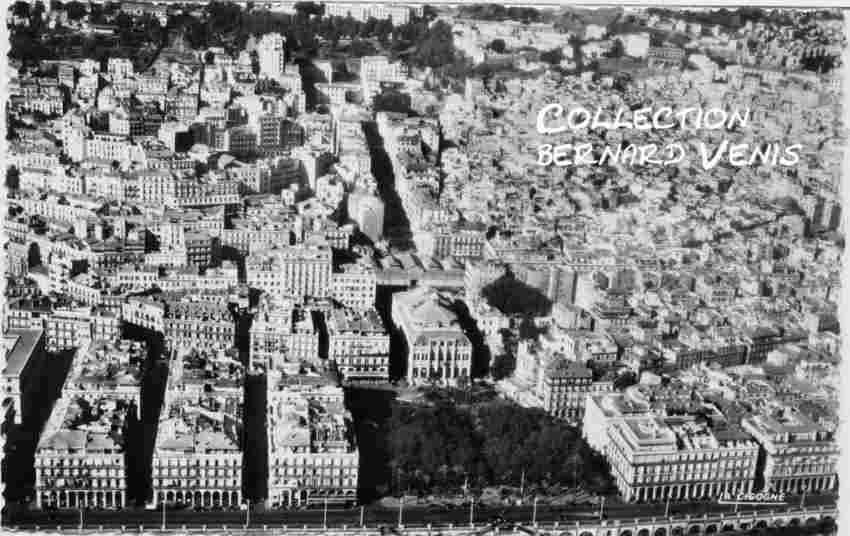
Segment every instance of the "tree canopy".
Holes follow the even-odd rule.
[[[612,483],[603,458],[592,450],[582,438],[579,430],[551,418],[541,410],[523,408],[512,404],[495,403],[467,406],[439,402],[434,406],[395,404],[389,424],[390,465],[393,472],[391,488],[398,493],[415,490],[426,493],[459,488],[467,477],[474,487],[499,484],[518,485],[524,471],[528,485],[556,485],[573,486],[581,484],[593,492],[610,492]]]
[[[454,55],[453,35],[451,26],[447,23],[443,21],[439,21],[428,27],[411,58],[412,62],[416,65],[423,67],[430,67],[435,68],[451,64],[454,60]]]
[[[544,14],[535,8],[525,7],[509,7],[499,4],[473,4],[469,5],[460,6],[459,11],[461,17],[492,21],[513,20],[518,20],[522,22],[544,22]]]
[[[490,49],[499,54],[504,53],[506,49],[506,44],[504,39],[498,38],[491,41],[489,45],[488,45]]]
[[[311,15],[315,15],[320,16],[324,14],[324,8],[323,4],[318,3],[314,2],[296,2],[294,5],[294,9],[298,12],[308,16]]]
[[[17,17],[25,18],[29,17],[30,13],[30,8],[29,3],[19,0],[13,4],[12,9],[12,14]]]
[[[77,1],[73,1],[65,4],[65,9],[67,16],[70,20],[79,20],[83,18],[87,13],[86,5]]]

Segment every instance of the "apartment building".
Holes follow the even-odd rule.
[[[339,308],[328,311],[325,316],[328,335],[328,360],[334,364],[343,380],[353,380],[381,382],[389,380],[389,335],[384,327],[380,317],[375,309],[360,310],[345,308]]]
[[[351,416],[343,404],[343,391],[329,379],[317,374],[286,374],[274,370],[268,377],[267,409],[269,449],[268,505],[272,507],[289,507],[315,504],[350,505],[355,503],[359,468],[359,454],[354,439]]]

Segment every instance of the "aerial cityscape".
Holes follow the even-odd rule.
[[[4,240],[5,280],[2,422],[2,527],[17,531],[258,530],[305,534],[487,535],[505,531],[536,536],[678,536],[688,534],[837,534],[840,268],[844,249],[840,178],[847,133],[842,117],[843,14],[837,10],[600,8],[312,2],[138,2],[30,0],[10,2]]]

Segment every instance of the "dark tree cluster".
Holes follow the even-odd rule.
[[[638,378],[636,374],[632,371],[627,371],[620,374],[614,379],[613,384],[615,389],[619,391],[625,390],[627,388],[638,383]]]
[[[459,11],[461,17],[492,21],[515,20],[526,22],[544,22],[544,14],[535,8],[525,7],[508,7],[504,5],[496,4],[473,4],[469,5],[460,6]]]
[[[86,5],[81,2],[75,1],[65,3],[64,8],[67,14],[68,19],[76,21],[81,20],[87,13],[87,9]]]
[[[46,11],[43,2],[37,2],[31,6],[24,2],[18,2],[13,7],[13,14],[22,17],[28,17],[30,23],[26,26],[13,26],[10,30],[10,48],[9,57],[29,63],[35,63],[42,59],[51,59],[56,57],[55,51],[41,41],[40,37],[46,27],[41,15]]]
[[[88,14],[91,22],[101,24],[109,22],[115,26],[115,35],[88,35],[63,29],[49,31],[43,18],[44,6],[40,1],[31,6],[23,7],[16,3],[12,8],[14,13],[20,16],[28,16],[30,24],[12,26],[10,33],[11,46],[10,57],[31,65],[50,59],[87,57],[102,61],[110,57],[126,55],[135,59],[137,69],[144,69],[160,47],[164,44],[167,37],[167,29],[160,26],[159,21],[151,15],[135,18],[123,13],[113,16],[115,9],[114,4],[90,5],[74,2],[63,5],[70,19],[78,19]]]
[[[298,12],[308,16],[312,15],[321,16],[324,14],[324,5],[320,3],[312,2],[296,2],[294,5],[294,9]]]
[[[208,16],[204,22],[188,15],[181,18],[180,23],[189,46],[199,49],[214,45],[221,45],[235,50],[243,48],[250,37],[272,32],[282,33],[287,39],[288,49],[309,56],[317,55],[320,47],[348,47],[344,50],[349,57],[386,52],[395,57],[402,56],[414,66],[438,68],[452,64],[455,58],[451,26],[441,21],[429,26],[428,18],[415,18],[403,25],[395,25],[389,20],[377,20],[357,21],[351,17],[321,16],[320,10],[306,5],[296,7],[295,14],[282,14],[259,10],[241,11],[232,4],[213,3],[207,8]]]
[[[680,11],[663,8],[648,8],[647,13],[651,15],[656,15],[660,17],[670,18],[674,17],[681,18],[687,22],[696,22],[702,24],[711,25],[718,24],[727,27],[736,29],[744,25],[741,14],[741,10],[731,10],[724,8],[717,10],[695,11]]]
[[[604,459],[593,451],[582,438],[579,430],[554,420],[542,411],[523,408],[510,404],[494,404],[463,406],[439,401],[435,406],[394,405],[388,425],[391,477],[390,489],[396,493],[421,493],[457,492],[466,480],[474,488],[495,485],[518,486],[524,472],[526,486],[546,488],[553,486],[573,487],[580,485],[593,492],[609,492],[612,484]]]
[[[488,47],[496,53],[500,54],[505,52],[506,48],[506,43],[504,39],[499,38],[492,40]]]
[[[688,22],[696,22],[706,25],[718,25],[733,29],[737,29],[743,26],[748,22],[756,23],[761,22],[784,26],[806,24],[814,19],[838,19],[842,18],[841,12],[836,10],[813,10],[795,14],[800,18],[794,19],[790,10],[772,9],[767,9],[755,7],[743,7],[732,10],[725,8],[713,10],[689,11],[682,11],[663,8],[647,8],[647,14],[653,14],[663,17],[674,17],[682,19]]]
[[[238,5],[227,2],[211,2],[206,8],[206,18],[202,19],[186,14],[177,18],[176,26],[182,28],[187,44],[194,49],[203,49],[213,45],[225,44],[219,41],[222,37],[237,31],[243,23],[243,11]]]
[[[30,3],[20,0],[19,0],[13,4],[11,9],[13,16],[24,18],[29,18],[30,14]]]
[[[335,47],[344,39],[353,40],[373,39],[382,43],[392,43],[397,29],[390,20],[379,20],[371,18],[366,21],[358,21],[351,17],[323,16],[323,7],[309,2],[296,4],[295,14],[274,13],[262,10],[250,10],[244,13],[236,7],[223,18],[211,12],[205,23],[186,16],[185,26],[189,45],[195,48],[220,44],[239,49],[244,47],[250,36],[254,36],[272,32],[277,32],[286,36],[289,47],[312,54],[318,50],[320,44],[327,43]],[[216,21],[226,22],[229,18],[229,25],[222,27]],[[223,8],[218,9],[219,14],[223,12]],[[229,6],[234,4],[223,4]]]
[[[416,50],[408,59],[414,66],[423,67],[440,68],[452,64],[455,59],[452,28],[447,22],[439,21],[429,27],[424,20],[415,26],[411,35],[406,36],[412,44],[416,44]]]

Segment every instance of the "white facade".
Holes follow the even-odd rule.
[[[285,59],[286,41],[285,37],[277,33],[270,33],[263,36],[260,40],[257,47],[260,70],[260,76],[264,76],[273,79],[278,80],[282,78],[285,72]]]
[[[291,246],[250,255],[246,261],[247,283],[252,286],[278,296],[302,299],[306,296],[317,297],[327,297],[331,291],[331,249],[321,246]]]
[[[392,304],[392,319],[397,328],[402,331],[407,347],[407,381],[412,384],[436,381],[451,384],[470,376],[472,347],[470,342],[458,324],[457,316],[442,303],[436,291],[426,286],[421,286],[408,291],[394,294]]]
[[[380,92],[380,82],[405,82],[407,79],[407,67],[401,62],[390,62],[388,58],[384,56],[367,56],[360,59],[360,76],[362,96],[365,102],[370,103],[373,96]]]
[[[314,504],[351,504],[355,503],[359,468],[359,453],[353,441],[351,415],[343,405],[343,390],[319,375],[302,374],[290,376],[274,371],[269,374],[267,400],[269,471],[267,504],[273,508]]]
[[[717,499],[724,494],[750,493],[753,489],[759,448],[749,435],[741,432],[714,431],[688,417],[670,417],[665,419],[647,415],[614,420],[608,428],[610,440],[607,455],[616,484],[624,500],[628,502],[649,502],[669,499],[684,500]]]
[[[648,53],[650,40],[648,33],[640,33],[636,34],[628,34],[618,37],[623,43],[626,55],[639,58],[645,57]]]

